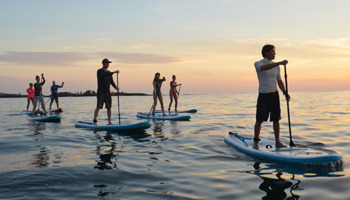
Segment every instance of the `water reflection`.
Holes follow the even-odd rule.
[[[96,138],[100,140],[99,144],[96,148],[96,152],[99,157],[100,160],[97,161],[97,165],[93,168],[103,170],[109,170],[113,168],[117,169],[117,158],[119,155],[119,153],[115,154],[114,153],[117,147],[117,144],[112,135],[107,133],[104,137],[102,137],[98,134],[96,134]]]
[[[304,189],[300,188],[301,181],[296,178],[297,177],[338,177],[345,176],[342,174],[343,168],[343,162],[332,163],[313,165],[287,165],[271,163],[265,163],[255,162],[253,165],[254,170],[249,170],[244,172],[259,176],[263,181],[259,186],[259,189],[267,193],[262,199],[271,200],[277,199],[286,200],[291,200],[298,199],[301,197],[293,193],[297,191]]]
[[[32,165],[33,165],[38,168],[47,167],[48,167],[50,163],[49,160],[50,160],[49,151],[46,147],[40,144],[42,140],[43,136],[42,131],[43,131],[47,128],[46,127],[45,123],[32,121],[29,121],[29,131],[34,132],[32,133],[35,137],[35,142],[40,143],[35,145],[35,146],[39,148],[39,153],[35,154],[32,155],[33,159],[33,161],[29,164]]]
[[[153,135],[157,138],[160,138],[160,140],[165,140],[167,139],[164,134],[163,131],[164,121],[154,121]]]
[[[46,147],[42,146],[39,146],[40,150],[41,151],[37,154],[34,154],[32,155],[34,159],[34,160],[31,164],[38,168],[48,167],[50,163],[49,160],[50,160],[49,151]]]
[[[275,175],[276,178],[272,178],[264,176],[262,175],[266,174],[261,171],[260,164],[259,162],[256,162],[253,166],[255,170],[254,173],[264,180],[264,181],[260,184],[259,189],[265,191],[266,195],[261,199],[266,200],[296,200],[300,198],[300,196],[293,194],[294,189],[295,190],[301,190],[298,185],[302,182],[300,180],[296,180],[294,176],[293,176],[291,180],[296,181],[296,183],[291,182],[293,181],[288,181],[283,178],[283,172],[278,172]],[[287,193],[284,191],[289,188],[290,188],[290,195],[292,195],[288,197]]]
[[[171,127],[170,132],[174,135],[178,135],[180,132],[178,125],[178,122],[176,121],[170,121],[171,125]]]
[[[40,132],[46,129],[46,127],[45,123],[41,122],[31,121],[29,121],[29,131],[33,132],[32,134],[34,135],[43,134]]]
[[[119,188],[113,187],[114,191],[117,191],[115,192],[106,192],[102,190],[102,188],[107,190],[108,189],[107,187],[109,186],[102,184],[100,185],[94,185],[93,187],[97,188],[101,188],[99,192],[98,191],[97,196],[103,197],[109,195],[115,195],[119,193],[123,188],[123,186],[117,187]]]

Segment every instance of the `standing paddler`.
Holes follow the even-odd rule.
[[[161,80],[160,77],[160,73],[157,72],[155,75],[153,82],[152,82],[154,90],[153,91],[153,100],[154,100],[152,109],[151,110],[153,109],[152,114],[154,117],[157,104],[157,99],[159,99],[159,103],[160,102],[163,115],[164,116],[165,116],[164,109],[164,105],[161,91],[161,87],[163,82],[167,80],[165,78],[164,76]]]
[[[285,87],[280,75],[280,69],[279,65],[287,65],[288,61],[284,60],[279,62],[272,62],[275,58],[275,46],[267,44],[262,49],[262,53],[263,59],[254,63],[256,70],[259,82],[259,94],[257,102],[256,119],[254,130],[254,144],[253,148],[258,150],[259,146],[259,136],[261,128],[261,124],[265,121],[267,121],[270,114],[270,121],[273,121],[273,128],[275,136],[276,147],[285,147],[285,145],[280,142],[280,125],[279,121],[281,118],[281,114],[279,94],[277,88],[277,84],[285,96],[287,101],[289,101],[291,96],[287,95]]]
[[[45,81],[44,74],[41,74],[42,81],[40,83],[40,78],[37,74],[36,78],[35,76],[36,82],[34,85],[34,91],[35,89],[34,96],[34,104],[32,113],[32,117],[36,116],[35,115],[36,110],[37,106],[39,107],[38,103],[39,105],[40,103],[44,111],[45,116],[47,112],[45,106],[45,104],[42,93],[42,87],[45,83]]]
[[[97,81],[98,85],[97,94],[97,105],[94,114],[93,124],[97,125],[97,117],[100,109],[103,108],[103,104],[105,104],[105,108],[107,109],[108,123],[108,125],[112,125],[111,118],[111,112],[112,102],[110,90],[110,85],[111,85],[118,91],[120,90],[119,89],[114,82],[113,79],[112,75],[115,73],[119,73],[119,70],[113,71],[115,72],[111,72],[108,70],[109,64],[112,62],[107,59],[103,59],[102,62],[102,68],[97,71]]]
[[[58,91],[58,88],[62,88],[64,86],[64,82],[63,81],[61,85],[56,85],[56,82],[54,81],[52,82],[51,91],[51,100],[49,110],[51,110],[53,102],[55,101],[56,103],[57,109],[59,109]]]
[[[27,110],[28,112],[30,103],[31,101],[34,107],[34,102],[33,98],[34,100],[34,95],[35,91],[33,87],[33,83],[29,83],[29,88],[25,91],[28,93],[27,100]]]
[[[181,86],[181,84],[177,84],[176,80],[176,76],[174,74],[172,77],[172,81],[170,83],[170,92],[169,90],[170,101],[168,110],[170,113],[172,102],[173,104],[173,99],[175,102],[175,112],[177,112],[178,100],[178,98],[179,92],[178,92],[176,87],[179,86]]]

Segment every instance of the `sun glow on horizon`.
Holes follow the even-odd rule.
[[[247,2],[225,1],[203,1],[199,10],[196,1],[180,1],[183,3],[163,2],[150,0],[147,4],[141,1],[137,8],[128,2],[122,1],[109,2],[105,10],[107,16],[90,16],[100,5],[90,0],[84,3],[86,7],[77,13],[75,9],[81,6],[75,2],[69,2],[70,8],[66,8],[67,2],[39,4],[37,0],[26,7],[25,3],[15,8],[23,14],[14,15],[12,11],[15,7],[14,3],[6,2],[0,10],[0,16],[10,20],[3,23],[3,30],[0,36],[7,39],[2,41],[0,47],[0,65],[2,72],[0,76],[0,92],[17,93],[24,93],[29,82],[33,82],[35,75],[44,73],[47,80],[47,91],[52,80],[66,83],[62,91],[75,91],[96,90],[96,70],[101,67],[101,60],[106,57],[112,60],[110,70],[120,69],[119,81],[123,91],[151,93],[154,74],[159,72],[168,79],[163,88],[163,93],[168,91],[168,84],[173,74],[177,75],[177,81],[184,84],[182,88],[185,93],[217,93],[256,92],[258,88],[254,62],[261,59],[261,47],[268,42],[276,46],[276,61],[288,59],[288,79],[290,89],[296,91],[321,91],[350,90],[350,37],[350,28],[342,25],[342,21],[350,16],[345,8],[349,1],[343,1],[337,5],[323,1],[274,1],[270,6],[260,1]],[[129,14],[131,9],[139,11],[137,16]],[[325,9],[330,13],[326,19],[323,14]],[[269,9],[277,11],[272,13],[261,11]],[[26,24],[22,21],[23,16],[28,16]],[[263,20],[269,19],[273,26]],[[56,5],[61,11],[53,10]],[[60,16],[64,10],[66,15]],[[34,9],[29,12],[29,7]],[[111,8],[117,8],[117,12]]]

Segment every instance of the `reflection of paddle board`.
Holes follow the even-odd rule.
[[[163,116],[162,114],[155,114],[154,117],[151,113],[150,115],[147,113],[143,113],[139,112],[138,114],[137,112],[137,117],[142,118],[152,119],[163,120],[179,120],[177,121],[184,120],[189,120],[191,117],[187,115],[167,115]]]
[[[191,110],[177,111],[171,111],[171,113],[196,113],[197,111],[197,109],[189,109]],[[162,113],[162,111],[160,110],[158,110],[154,112],[158,113]],[[165,111],[165,113],[168,113],[168,111]]]
[[[37,116],[31,117],[33,116],[27,116],[28,119],[33,121],[44,122],[55,122],[60,121],[61,117],[58,115],[54,115],[48,116],[41,115]]]
[[[152,125],[148,122],[144,122],[132,124],[124,125],[93,125],[95,124],[88,122],[84,122],[80,121],[75,123],[75,127],[80,128],[84,128],[98,130],[124,131],[133,130],[140,130],[149,128]]]
[[[254,142],[252,138],[248,138],[241,136],[236,133],[230,133],[223,139],[229,144],[238,150],[251,156],[260,159],[267,160],[284,163],[303,164],[315,164],[337,162],[342,159],[340,155],[327,153],[323,151],[316,150],[309,148],[287,147],[279,148],[275,148],[275,141],[265,139],[261,139],[259,143],[260,150],[252,149]]]

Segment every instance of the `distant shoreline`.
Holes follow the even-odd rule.
[[[58,95],[60,97],[83,97],[92,96],[96,96],[96,92],[89,90],[85,92],[70,93],[72,92],[59,92]],[[27,97],[27,95],[25,94],[14,94],[4,93],[0,93],[0,98],[12,98]],[[150,96],[150,94],[140,93],[134,93],[120,92],[119,95],[122,96]],[[117,94],[116,92],[112,92],[111,95],[113,96],[117,96]],[[48,97],[51,95],[44,95],[44,97]]]

